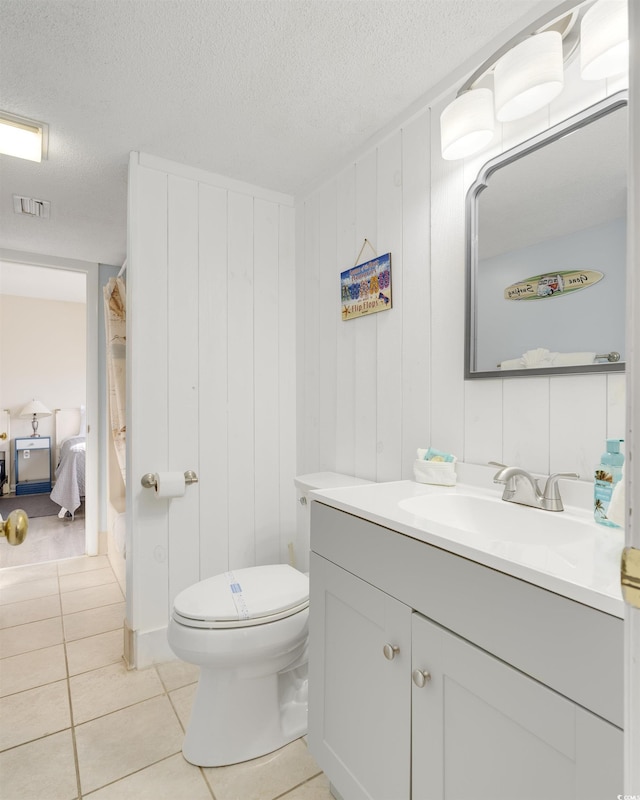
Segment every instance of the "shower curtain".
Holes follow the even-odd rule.
[[[126,290],[124,282],[121,278],[111,278],[103,289],[104,299],[109,408],[112,435],[118,464],[126,486],[126,408],[125,404],[126,392]]]

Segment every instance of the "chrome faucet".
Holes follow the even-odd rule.
[[[494,477],[494,483],[505,484],[502,500],[550,511],[563,511],[563,506],[558,484],[559,478],[576,480],[580,476],[575,473],[554,473],[548,477],[542,490],[540,488],[539,482],[528,472],[518,467],[510,467],[494,462],[489,463],[493,465],[502,467]]]

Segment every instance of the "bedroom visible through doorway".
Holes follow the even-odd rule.
[[[0,513],[4,518],[17,504],[29,515],[29,532],[24,543],[13,548],[5,541],[0,541],[0,567],[23,565],[78,556],[88,552],[85,507],[88,488],[85,480],[86,433],[85,412],[88,400],[87,359],[88,324],[87,313],[87,274],[86,270],[0,259],[0,336],[1,348],[0,391],[1,427],[6,436],[0,442],[5,468],[5,480],[0,497]],[[36,398],[49,412],[38,418],[36,438],[31,419],[20,416],[25,407]]]

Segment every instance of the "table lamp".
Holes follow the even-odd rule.
[[[34,399],[24,407],[19,414],[20,418],[27,418],[31,417],[31,421],[33,432],[31,438],[40,436],[37,431],[38,430],[39,418],[47,417],[52,415],[52,413],[44,404],[37,400]]]

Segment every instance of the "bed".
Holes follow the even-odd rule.
[[[73,409],[56,409],[56,455],[55,484],[49,497],[61,507],[58,517],[62,518],[68,515],[74,516],[76,511],[80,506],[85,493],[86,435],[86,427],[84,407]],[[69,430],[74,432],[69,436]]]

